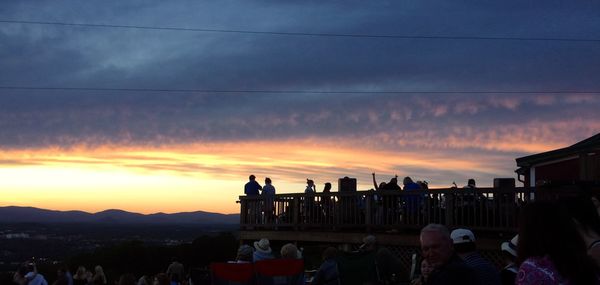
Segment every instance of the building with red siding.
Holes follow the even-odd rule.
[[[516,171],[520,181],[524,183],[525,187],[533,187],[548,184],[562,184],[564,185],[582,183],[596,183],[600,182],[600,133],[593,136],[568,147],[523,157],[517,158],[516,161],[518,168]]]

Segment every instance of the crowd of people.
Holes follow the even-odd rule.
[[[598,198],[579,193],[560,200],[544,200],[530,201],[522,205],[518,218],[518,234],[499,245],[504,263],[501,269],[488,260],[477,250],[475,234],[470,229],[462,228],[451,230],[441,224],[428,224],[421,229],[420,237],[422,261],[420,265],[420,274],[411,284],[579,284],[600,284],[600,203]],[[312,284],[340,284],[331,276],[339,276],[335,271],[337,248],[327,248],[323,254],[323,262]],[[410,191],[424,188],[408,177],[403,180],[403,187],[399,186],[397,176],[387,182],[377,183],[373,173],[373,182],[376,190],[399,190]],[[379,272],[397,272],[392,267],[397,265],[393,257],[377,263]],[[306,193],[315,193],[314,181],[308,179]],[[476,189],[475,180],[470,179],[464,188]],[[391,279],[389,275],[379,274],[379,281]],[[393,269],[381,269],[388,266]]]
[[[600,241],[598,234],[600,219],[590,199],[568,198],[561,203],[546,201],[538,201],[526,204],[521,212],[518,235],[500,245],[505,265],[498,273],[494,266],[476,251],[474,234],[466,229],[457,229],[451,232],[443,225],[435,224],[428,225],[421,230],[420,239],[423,258],[421,266],[421,275],[413,284],[600,284],[600,255],[597,248]]]
[[[410,177],[404,177],[400,186],[397,176],[392,177],[390,181],[378,183],[374,172],[372,173],[373,187],[368,195],[361,195],[354,197],[329,195],[333,185],[329,182],[325,183],[320,194],[314,195],[318,192],[316,184],[313,179],[307,179],[304,191],[305,196],[300,199],[298,211],[293,213],[299,216],[301,221],[307,224],[345,222],[358,221],[366,214],[367,199],[371,201],[370,212],[375,222],[389,224],[404,222],[417,223],[436,212],[436,222],[444,223],[447,212],[476,224],[481,213],[488,214],[501,206],[492,199],[477,191],[475,179],[468,179],[467,184],[463,187],[464,191],[458,191],[451,193],[426,192],[429,188],[427,181],[415,181]],[[275,189],[270,178],[266,176],[264,187],[259,184],[254,175],[250,175],[249,180],[244,186],[244,193],[251,198],[245,202],[246,207],[243,215],[247,217],[247,222],[254,224],[284,224],[293,221],[291,205],[286,203],[286,199],[276,199]],[[499,195],[498,203],[517,203],[515,197],[510,198],[507,194],[502,199]],[[356,180],[346,177],[340,180],[340,189],[345,187],[344,180],[349,180],[356,190]],[[455,182],[452,188],[458,188]]]
[[[100,265],[94,266],[94,272],[88,270],[83,266],[79,266],[75,274],[72,274],[66,265],[58,268],[55,280],[52,284],[55,285],[103,285],[108,283],[103,269]],[[13,276],[13,280],[16,284],[23,285],[47,285],[48,283],[45,276],[38,272],[35,262],[31,261],[22,265]]]
[[[143,275],[137,279],[132,273],[121,274],[114,285],[188,285],[192,283],[189,277],[185,273],[184,266],[175,259],[172,260],[174,261],[170,264],[165,272],[154,275]],[[52,285],[105,285],[109,284],[103,269],[101,265],[95,265],[93,272],[83,266],[78,267],[73,275],[67,266],[62,266],[58,268],[56,275],[53,279]],[[14,283],[18,285],[48,285],[49,283],[44,275],[38,272],[35,262],[27,262],[20,267],[13,277]]]

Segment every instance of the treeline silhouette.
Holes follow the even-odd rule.
[[[75,255],[66,259],[62,264],[50,261],[42,262],[36,261],[40,273],[44,275],[51,285],[57,277],[56,272],[60,266],[66,265],[73,274],[79,265],[90,269],[97,265],[101,265],[104,269],[109,284],[114,284],[122,274],[130,273],[135,276],[152,275],[166,271],[172,259],[175,258],[185,265],[187,271],[193,268],[200,269],[207,267],[211,262],[232,260],[235,256],[240,242],[233,233],[221,233],[213,236],[206,235],[198,237],[191,243],[169,246],[146,245],[141,241],[129,241],[117,245],[97,249],[93,252]],[[12,284],[12,272],[2,272],[0,276],[0,284]]]

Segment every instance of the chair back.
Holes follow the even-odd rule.
[[[254,272],[254,265],[251,263],[211,263],[210,267],[211,273],[211,285],[257,285]]]
[[[304,261],[301,259],[271,259],[269,260],[263,260],[255,262],[256,279],[259,285],[304,285]]]

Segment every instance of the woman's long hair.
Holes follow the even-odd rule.
[[[527,258],[549,256],[561,276],[569,280],[575,284],[595,284],[598,282],[597,275],[597,267],[591,258],[587,255],[586,246],[582,238],[577,231],[574,223],[571,217],[559,204],[545,201],[537,201],[524,206],[520,216],[518,250],[517,262],[520,266]]]
[[[600,234],[600,217],[592,201],[592,197],[588,195],[583,194],[575,197],[570,197],[563,200],[563,202],[572,218],[579,223],[580,227],[585,231],[589,232],[593,232],[596,234]]]

